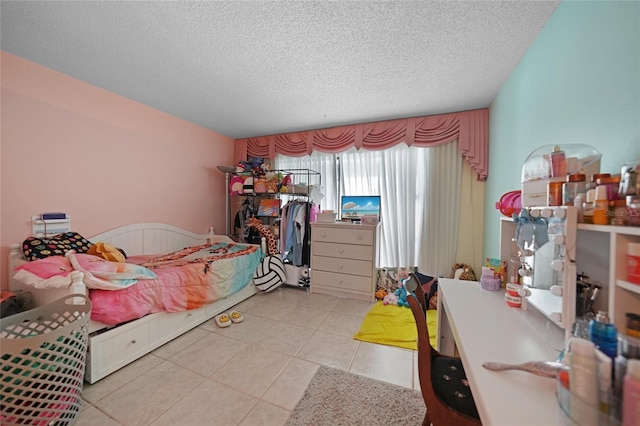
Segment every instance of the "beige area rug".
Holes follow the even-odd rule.
[[[288,420],[285,426],[343,426],[360,425],[364,426],[421,425],[426,409],[420,392],[329,367],[321,366],[316,373]]]

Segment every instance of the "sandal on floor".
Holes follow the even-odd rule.
[[[230,318],[233,323],[238,323],[242,322],[244,318],[242,314],[236,310],[234,310],[229,313]]]
[[[230,317],[227,313],[223,313],[223,314],[218,315],[214,318],[217,325],[222,328],[230,326],[232,322]]]

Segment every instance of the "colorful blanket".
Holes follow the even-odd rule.
[[[238,292],[250,282],[262,255],[259,246],[233,243],[216,243],[212,245],[201,245],[158,256],[130,256],[126,262],[142,265],[156,273],[157,279],[139,280],[137,284],[118,291],[91,290],[90,297],[92,304],[91,319],[107,324],[116,324],[139,318],[145,315],[161,311],[174,312],[196,309]]]

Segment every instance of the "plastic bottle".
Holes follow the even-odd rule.
[[[586,200],[583,204],[583,217],[584,223],[593,224],[593,216],[595,197],[595,189],[589,189],[586,194]]]
[[[640,425],[640,360],[634,359],[628,360],[627,369],[623,383],[622,422],[622,426],[636,426]]]
[[[586,197],[586,193],[578,193],[575,198],[574,200],[574,204],[576,209],[577,215],[577,219],[578,223],[584,223],[584,212],[583,208],[584,208],[583,204],[584,204]]]
[[[596,186],[595,194],[595,198],[593,214],[593,224],[602,225],[607,225],[609,222],[608,209],[609,207],[606,190],[607,192],[607,188],[602,185]]]
[[[607,414],[609,414],[612,407],[611,406],[612,380],[613,360],[606,354],[597,348],[596,352],[598,363],[599,407],[600,412]]]
[[[595,345],[599,349],[612,359],[612,361],[616,359],[618,346],[618,335],[617,328],[611,322],[606,311],[599,311],[594,319],[589,322],[589,338]]]
[[[551,177],[564,177],[567,173],[567,167],[565,153],[556,145],[553,149],[552,153],[550,154],[551,172]]]
[[[616,418],[621,419],[621,405],[623,390],[623,382],[627,367],[628,359],[628,343],[623,337],[619,337],[618,342],[618,354],[615,360],[614,373],[613,404],[614,402],[613,410]]]
[[[571,392],[570,397],[570,417],[578,424],[582,426],[598,426],[598,409],[599,405],[598,382],[598,364],[595,345],[589,340],[574,337],[570,341],[570,388]]]

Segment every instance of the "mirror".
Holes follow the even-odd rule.
[[[514,252],[525,253],[520,258],[520,282],[526,291],[526,304],[523,299],[524,311],[530,307],[541,313],[545,319],[541,320],[538,328],[547,335],[549,332],[547,323],[551,322],[565,333],[559,333],[558,346],[571,336],[571,328],[576,318],[576,286],[575,247],[577,228],[577,214],[574,207],[562,207],[532,207],[523,209],[520,218],[507,227],[511,227],[511,252],[505,256],[505,250],[501,247],[502,258],[510,258]],[[510,231],[504,229],[500,232],[505,234]],[[505,242],[504,234],[500,241]]]

